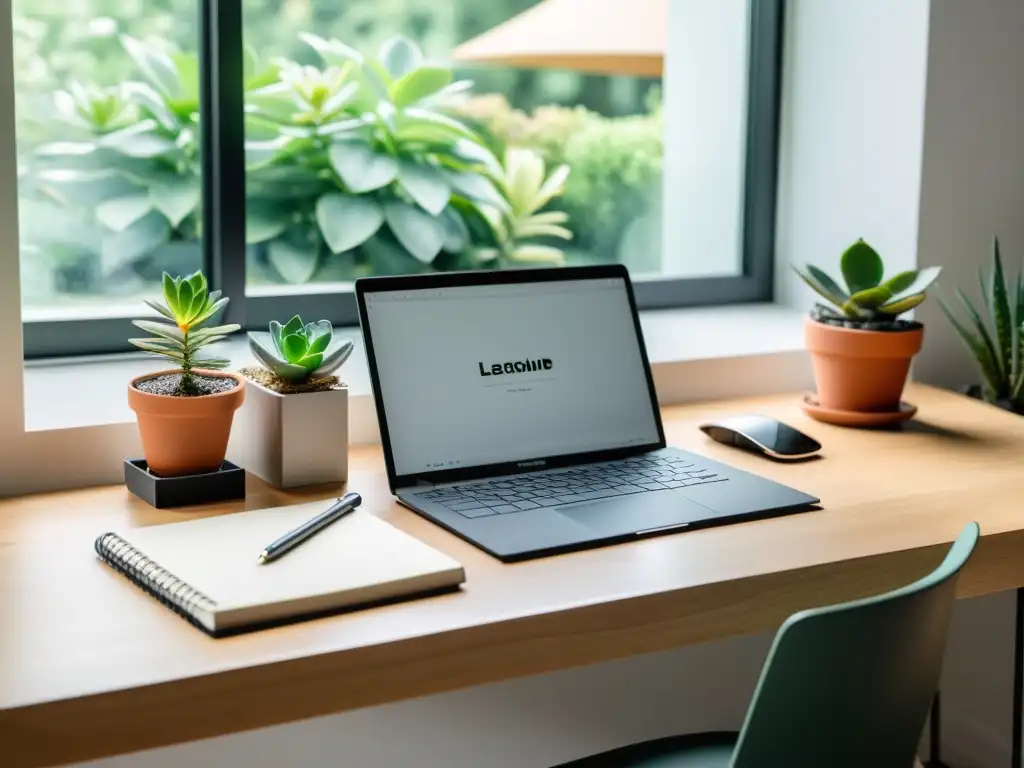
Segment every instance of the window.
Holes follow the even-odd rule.
[[[688,4],[657,0],[201,0],[130,3],[95,0],[66,4],[14,0],[26,355],[38,356],[124,348],[128,320],[161,270],[183,271],[203,265],[231,297],[234,319],[255,328],[295,310],[343,324],[356,322],[351,282],[362,275],[620,261],[631,268],[641,307],[660,307],[770,299],[782,0],[712,0]],[[52,186],[88,175],[111,180],[104,192],[54,196]]]
[[[75,332],[104,331],[119,314],[137,312],[141,297],[154,293],[162,271],[185,272],[200,267],[199,75],[195,0],[166,0],[148,3],[89,0],[69,4],[55,0],[14,0],[13,7],[22,299],[28,345],[42,351],[56,342],[57,352],[70,339],[65,322],[95,317],[100,325],[76,324]],[[104,342],[90,344],[92,333],[75,341],[75,348],[102,348]]]

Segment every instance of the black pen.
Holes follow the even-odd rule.
[[[259,564],[269,563],[282,556],[332,523],[354,511],[362,502],[361,496],[357,493],[347,493],[324,512],[276,540],[266,547],[260,554],[258,560]]]

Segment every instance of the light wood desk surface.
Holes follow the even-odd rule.
[[[389,494],[379,448],[361,446],[352,450],[350,486],[364,495],[365,508],[462,561],[468,580],[462,592],[219,640],[208,638],[98,562],[91,550],[96,534],[337,494],[337,487],[292,495],[252,482],[246,502],[186,512],[154,510],[117,487],[0,501],[0,763],[6,766],[55,764],[138,750],[745,633],[774,629],[797,609],[861,596],[912,580],[935,565],[966,520],[978,520],[984,538],[959,583],[961,597],[1024,586],[1024,419],[950,393],[913,385],[905,398],[921,406],[918,421],[895,433],[847,430],[812,422],[800,412],[797,395],[664,408],[668,441],[821,496],[823,511],[668,536],[514,565],[504,565],[395,504]],[[824,460],[785,466],[713,443],[694,427],[705,418],[732,412],[759,412],[777,416],[823,441]]]

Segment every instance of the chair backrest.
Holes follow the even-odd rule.
[[[795,614],[786,621],[775,638],[740,735],[731,768],[796,768],[824,766],[835,768],[908,768],[912,765],[923,726],[939,681],[958,573],[970,555],[980,534],[978,524],[969,522],[954,543],[942,564],[935,571],[913,584],[879,596]]]

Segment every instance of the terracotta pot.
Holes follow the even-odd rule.
[[[852,329],[832,326],[807,318],[805,322],[805,336],[807,348],[811,354],[817,387],[818,403],[825,408],[848,411],[888,411],[898,408],[912,358],[922,347],[923,328],[903,331],[876,331]]]
[[[135,388],[138,382],[179,371],[171,370],[143,375],[132,380],[128,388],[128,404],[136,413],[145,456],[149,469],[155,474],[162,476],[176,476],[212,471],[220,467],[225,458],[234,412],[242,405],[244,398],[244,379],[239,374],[196,369],[195,373],[210,377],[229,378],[238,383],[234,389],[217,394],[189,397],[150,394]]]

